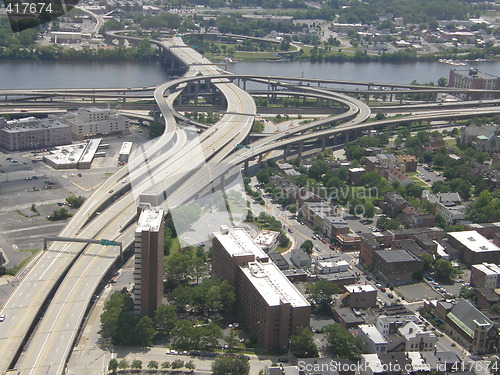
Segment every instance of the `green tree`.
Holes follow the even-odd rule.
[[[117,372],[116,371],[118,368],[118,361],[114,358],[110,360],[108,364],[108,369],[110,372],[111,370],[113,374]]]
[[[434,269],[436,273],[437,278],[442,281],[446,282],[450,281],[452,277],[456,272],[456,271],[452,265],[451,262],[445,260],[445,259],[439,258],[441,259],[437,259],[434,263]]]
[[[48,220],[51,221],[55,221],[64,220],[72,216],[72,215],[66,208],[62,208],[58,210],[54,210],[52,214],[47,217]]]
[[[231,330],[228,335],[224,337],[224,341],[226,342],[228,351],[230,351],[231,352],[233,350],[237,347],[239,343],[238,334],[235,330]]]
[[[370,202],[366,202],[363,204],[364,208],[364,217],[371,218],[373,218],[375,215],[375,211],[376,209],[374,205]]]
[[[161,368],[163,369],[167,369],[171,367],[171,363],[168,361],[164,361],[163,363],[162,361]]]
[[[153,326],[153,323],[150,317],[146,316],[142,316],[138,321],[136,330],[137,334],[137,343],[141,346],[147,347],[152,346],[154,336],[156,332]]]
[[[249,362],[248,359],[241,355],[235,357],[225,356],[217,356],[213,362],[211,367],[213,375],[248,375],[250,370]]]
[[[155,326],[157,331],[159,335],[164,336],[169,335],[174,326],[178,318],[174,306],[162,304],[155,313]]]
[[[129,368],[129,364],[127,360],[123,359],[118,363],[118,368],[121,369],[125,369]]]
[[[185,363],[184,367],[192,371],[192,372],[196,369],[196,365],[194,364],[192,360],[191,360],[186,363]]]
[[[133,301],[128,291],[124,288],[123,290],[112,294],[109,299],[105,302],[103,312],[100,317],[102,336],[106,339],[110,339],[113,344],[118,345],[132,345],[136,344],[136,326],[138,320],[133,311]]]
[[[305,240],[300,247],[302,249],[309,254],[311,254],[313,250],[313,244],[311,240]]]
[[[142,369],[142,361],[140,360],[133,360],[130,367],[133,369],[137,369],[138,370]]]
[[[292,347],[292,349],[297,357],[318,357],[318,349],[314,341],[314,337],[312,331],[307,327],[296,327],[295,334],[291,336],[290,340]]]
[[[329,315],[331,312],[331,304],[333,301],[332,295],[340,292],[340,291],[337,285],[326,280],[319,280],[306,285],[306,292],[309,301],[313,307],[314,311],[320,314]]]
[[[158,369],[159,367],[159,365],[157,361],[153,360],[149,361],[149,362],[147,366],[150,369]]]
[[[174,360],[171,364],[171,368],[173,369],[176,369],[184,367],[184,361],[179,359]]]
[[[459,297],[462,298],[469,300],[474,301],[475,297],[475,290],[473,287],[469,286],[462,286],[462,288],[460,290]]]
[[[355,338],[345,327],[338,323],[324,327],[325,336],[328,346],[328,350],[333,357],[338,358],[356,360],[363,351],[364,342],[359,338]]]
[[[86,198],[81,196],[76,197],[78,196],[73,195],[73,196],[68,197],[67,196],[66,201],[69,207],[75,208],[79,208],[84,202]]]

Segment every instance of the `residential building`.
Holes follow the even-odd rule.
[[[353,310],[349,307],[341,307],[333,310],[333,319],[337,322],[343,325],[347,329],[351,328],[355,328],[362,324],[366,323],[362,316],[355,314]]]
[[[238,316],[241,321],[248,329],[251,336],[255,337],[258,343],[268,350],[287,350],[289,343],[289,338],[294,332],[296,327],[309,325],[311,309],[310,305],[304,297],[272,262],[264,263],[257,261],[239,266],[238,287],[236,294],[239,307]]]
[[[361,240],[360,242],[360,237],[356,235],[344,234],[341,234],[337,235],[336,239],[339,245],[339,249],[346,252],[351,251],[358,251],[360,246]]]
[[[488,310],[493,306],[500,303],[500,288],[495,289],[487,288],[475,288],[475,299],[476,305],[479,309]]]
[[[500,288],[500,266],[493,263],[488,263],[484,262],[486,263],[472,265],[471,268],[470,285],[476,288],[489,288],[493,289]]]
[[[440,203],[442,202],[437,202],[434,209],[436,215],[442,216],[446,224],[447,225],[451,225],[456,223],[456,222],[465,220],[465,214],[466,208],[464,205],[458,204],[452,202]]]
[[[496,76],[478,71],[476,68],[471,68],[467,70],[461,70],[451,69],[448,82],[449,87],[492,90],[500,90],[500,78]],[[472,92],[474,93],[463,94],[464,97],[470,100],[487,99],[495,99],[500,98],[500,94],[496,93],[480,93]]]
[[[442,228],[436,227],[423,227],[419,228],[412,228],[396,230],[392,230],[386,231],[393,236],[393,240],[410,239],[414,238],[418,235],[425,234],[429,237],[434,240],[440,240],[445,237],[446,233]]]
[[[98,134],[123,134],[128,131],[129,125],[129,119],[119,114],[114,110],[110,109],[90,108],[81,108],[75,113],[69,113],[60,117],[60,121],[70,125],[73,136],[76,139],[82,139],[86,137]]]
[[[257,236],[254,241],[264,250],[270,250],[276,243],[278,237],[280,232],[267,230],[262,230]]]
[[[412,205],[398,194],[393,192],[389,192],[384,196],[384,200],[381,204],[381,207],[389,216],[394,217],[402,211],[405,207],[409,207]]]
[[[301,248],[297,249],[295,249],[291,251],[291,255],[290,257],[291,261],[296,267],[301,268],[310,268],[312,263],[312,260],[310,256]]]
[[[286,270],[290,268],[289,264],[280,252],[270,252],[269,255],[270,260],[277,265],[278,268],[283,271],[284,270]]]
[[[488,239],[481,235],[476,231],[461,231],[457,232],[448,233],[448,242],[459,251],[459,258],[469,265],[483,263],[485,262],[492,263],[498,262],[500,258],[500,247],[488,241]]]
[[[349,263],[347,261],[340,259],[336,259],[334,260],[316,260],[315,263],[316,272],[319,274],[326,274],[342,272],[348,272]]]
[[[220,231],[213,234],[212,247],[212,272],[219,277],[226,279],[232,285],[237,285],[237,271],[239,266],[257,260],[264,262],[268,262],[268,255],[255,243],[247,232],[241,228],[229,228],[226,226],[221,226]]]
[[[344,234],[348,234],[350,230],[348,223],[341,217],[335,215],[323,214],[323,232],[326,237],[333,239],[335,239],[337,235]]]
[[[476,308],[468,301],[462,298],[457,300],[456,304],[446,316],[445,327],[452,337],[467,347],[468,350],[475,354],[491,353],[496,351],[498,347],[498,329],[492,321]]]
[[[399,170],[404,173],[412,172],[416,172],[417,168],[417,158],[413,155],[397,155],[396,157]]]
[[[144,206],[140,214],[135,233],[135,241],[134,245],[135,249],[134,284],[133,294],[134,302],[134,310],[136,314],[154,317],[154,312],[158,309],[162,302],[163,292],[163,276],[164,268],[163,264],[164,256],[164,219],[163,221],[164,212],[161,208],[143,204]]]
[[[368,353],[378,354],[387,352],[387,341],[377,329],[375,325],[369,324],[358,325],[357,337],[361,339],[366,343]]]
[[[398,329],[398,333],[403,339],[405,346],[405,351],[434,351],[437,339],[435,334],[431,330],[426,330],[421,326],[412,321],[407,323],[403,326]]]
[[[359,262],[367,269],[371,268],[373,264],[376,250],[380,250],[384,248],[384,245],[380,243],[374,235],[370,234],[361,234],[360,237],[361,238],[359,258]]]
[[[357,167],[359,168],[350,168],[349,171],[349,180],[352,185],[359,185],[361,184],[360,181],[362,175],[366,172],[365,168]]]
[[[377,290],[372,285],[368,284],[354,284],[350,285],[346,285],[345,288],[348,291],[341,296],[342,306],[349,307],[355,309],[365,309],[376,306],[377,302]]]
[[[399,328],[405,325],[410,322],[421,323],[420,319],[414,314],[409,314],[390,316],[384,314],[377,316],[376,326],[380,333],[384,336],[392,335],[397,333]]]
[[[375,272],[378,272],[385,284],[401,285],[415,282],[414,275],[423,273],[424,263],[420,258],[405,250],[376,250],[374,261]]]
[[[471,230],[476,231],[481,235],[487,238],[488,239],[492,239],[494,235],[495,234],[500,233],[500,222],[495,222],[493,223],[469,223],[465,224],[466,231],[467,230]]]
[[[70,127],[54,118],[37,119],[33,117],[22,118],[22,119],[7,121],[0,117],[0,147],[9,151],[24,150],[39,148],[50,147],[67,144],[71,144],[72,140]]]
[[[311,308],[309,303],[273,262],[269,262],[268,257],[243,229],[231,229],[222,225],[220,232],[214,233],[212,248],[212,270],[214,274],[229,281],[235,288],[238,303],[237,316],[241,323],[247,327],[250,335],[256,339],[257,343],[267,350],[278,350],[283,351],[288,348],[290,337],[298,326],[309,326]]]

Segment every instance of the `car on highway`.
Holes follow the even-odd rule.
[[[0,322],[3,322],[5,320],[5,316],[6,315],[2,314],[0,316]]]
[[[386,295],[390,298],[394,298],[394,295],[392,293],[388,293],[388,295]]]
[[[292,228],[288,228],[288,231],[289,233],[293,233],[293,229]]]
[[[109,193],[113,193],[113,189],[111,189],[110,188]]]

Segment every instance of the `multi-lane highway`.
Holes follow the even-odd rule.
[[[169,198],[162,204],[167,208],[174,208],[186,202],[231,168],[264,152],[298,142],[349,131],[382,126],[395,122],[491,113],[484,109],[469,112],[465,110],[443,111],[410,117],[362,124],[370,116],[370,109],[362,102],[345,95],[318,88],[302,87],[284,83],[279,85],[295,90],[331,98],[347,109],[344,113],[295,128],[285,133],[275,134],[252,143],[251,148],[234,152],[236,145],[242,143],[249,133],[255,116],[256,108],[253,100],[248,93],[232,83],[233,76],[225,74],[195,51],[184,45],[178,37],[169,42],[156,42],[176,56],[188,69],[186,76],[159,86],[153,93],[166,125],[165,133],[149,148],[143,151],[96,190],[62,232],[60,236],[100,239],[104,238],[122,241],[125,245],[133,243],[134,228],[133,221],[139,193],[150,190],[162,193]],[[60,282],[43,317],[35,329],[33,336],[16,365],[21,374],[62,374],[84,314],[101,279],[116,259],[118,252],[117,248],[71,243],[54,243],[40,258],[37,263],[24,278],[0,311],[7,317],[0,327],[0,372],[5,372],[13,360],[40,308],[56,284]],[[226,113],[219,122],[198,137],[193,137],[177,127],[173,112],[173,103],[185,85],[200,74],[209,80],[225,98],[227,103]],[[98,90],[66,90],[66,94],[76,93],[87,94]],[[343,121],[344,125],[321,130],[326,125]],[[287,77],[267,77],[275,82],[286,81]],[[167,90],[173,92],[165,98]]]
[[[225,115],[220,122],[196,139],[186,142],[186,137],[177,136],[173,148],[166,151],[162,148],[172,140],[175,123],[169,108],[175,98],[175,94],[164,101],[163,94],[168,85],[158,88],[154,94],[167,124],[165,133],[153,146],[130,163],[129,177],[140,176],[132,179],[133,193],[125,193],[86,226],[78,229],[79,236],[86,238],[100,238],[115,239],[130,245],[133,241],[134,226],[123,227],[134,218],[137,193],[150,189],[166,191],[173,188],[185,177],[196,173],[195,168],[201,166],[208,157],[222,158],[234,149],[235,145],[243,140],[250,131],[256,109],[251,97],[232,83],[221,80],[214,83],[225,96],[228,103],[228,112],[243,113],[239,115]],[[85,248],[82,255],[77,258],[58,288],[26,351],[22,356],[17,367],[22,374],[58,374],[63,372],[65,362],[68,356],[84,313],[98,283],[117,257],[117,248],[92,245]],[[96,201],[104,199],[110,195],[128,188],[129,184],[122,184],[119,178],[126,177],[127,172],[123,168],[113,179],[114,183],[100,189],[88,201]],[[188,74],[215,74],[214,66],[192,66]],[[180,49],[182,59],[188,62],[199,58],[194,51],[187,48]],[[66,244],[57,254],[65,254],[81,251],[82,246],[78,244]],[[14,302],[24,288],[20,285],[6,306],[6,315],[10,316],[8,309]],[[77,229],[81,224],[76,223],[67,227]],[[57,243],[46,253],[51,254],[57,246]],[[161,177],[175,174],[175,179]],[[83,213],[90,209],[83,207]],[[37,264],[33,270],[39,269]]]

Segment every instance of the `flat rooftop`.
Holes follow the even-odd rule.
[[[369,292],[376,291],[376,288],[369,284],[353,284],[351,285],[346,285],[345,288],[349,293],[354,293]]]
[[[251,254],[255,255],[256,259],[267,259],[268,255],[258,246],[247,232],[242,228],[229,228],[225,226],[221,226],[221,231],[217,232],[214,232],[214,235],[226,250],[230,256],[239,256]]]
[[[278,268],[273,262],[266,263],[250,262],[247,267],[243,266],[240,268],[247,279],[252,283],[255,288],[265,300],[269,306],[277,306],[283,303],[290,303],[292,307],[305,307],[310,305],[306,299]]]
[[[138,222],[136,232],[150,231],[151,232],[158,232],[160,229],[163,220],[163,216],[164,210],[158,207],[154,207],[154,208],[142,210]]]
[[[480,234],[476,231],[461,231],[459,232],[454,232],[448,233],[449,236],[454,238],[464,246],[474,252],[500,251],[500,247],[492,243],[485,237]]]
[[[1,127],[2,130],[11,133],[18,133],[36,130],[40,130],[52,128],[66,128],[69,126],[53,118],[38,119],[34,117],[27,117],[19,119],[7,121],[7,123]]]
[[[370,324],[365,324],[367,325],[359,325],[358,330],[363,331],[364,334],[371,340],[376,344],[382,344],[387,343],[386,339],[383,336],[374,325]]]
[[[403,262],[414,261],[418,260],[415,256],[408,251],[406,250],[377,250],[376,253],[379,256],[386,262],[388,263],[397,262]]]
[[[134,142],[123,142],[119,153],[122,155],[126,155],[130,154],[133,143]]]

